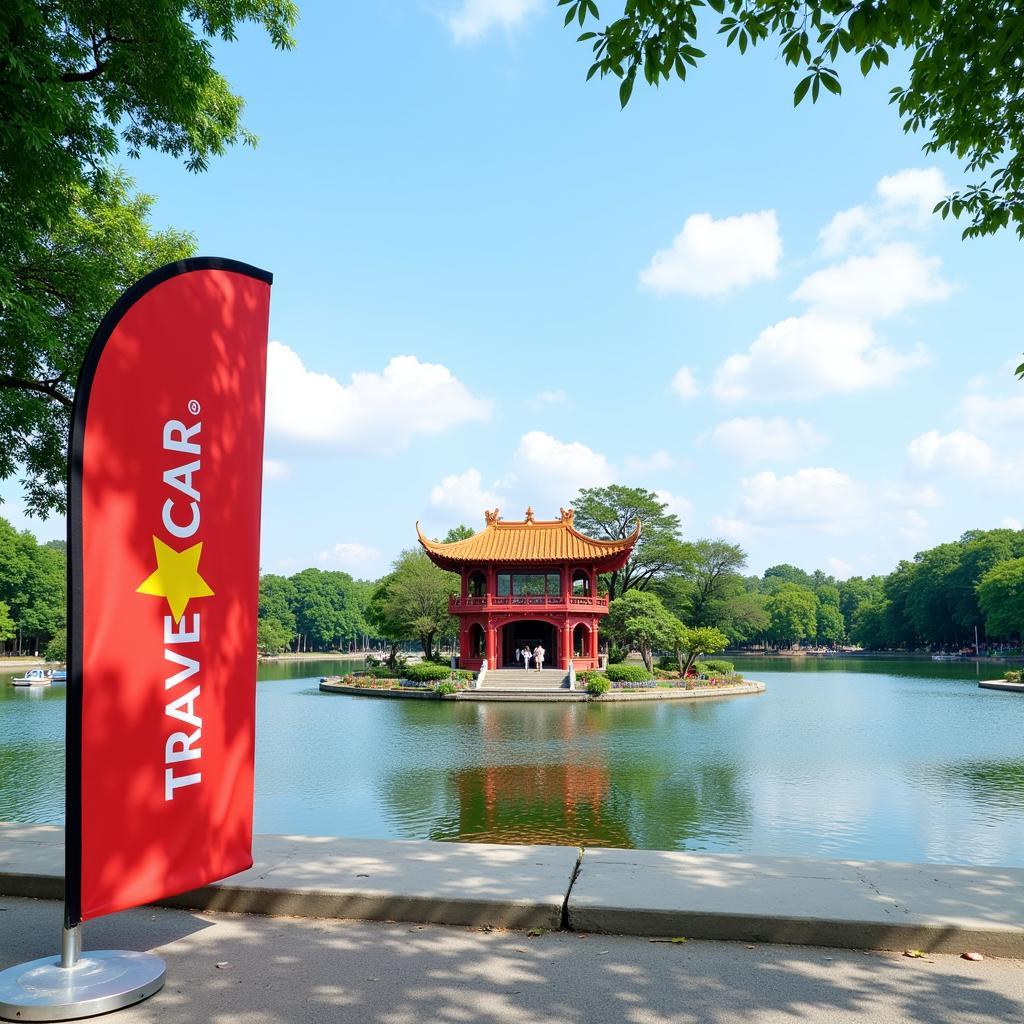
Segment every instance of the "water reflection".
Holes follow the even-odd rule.
[[[1024,698],[976,688],[976,664],[872,659],[762,659],[742,666],[770,687],[762,698],[612,705],[390,701],[320,694],[317,676],[340,670],[337,662],[273,663],[261,667],[257,699],[256,827],[259,832],[509,842],[537,842],[914,861],[967,861],[979,864],[1024,865]],[[60,822],[63,812],[63,686],[34,693],[14,689],[0,678],[0,820]]]

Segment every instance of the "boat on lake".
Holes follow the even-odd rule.
[[[46,670],[39,668],[28,670],[23,676],[13,678],[11,681],[14,686],[37,686],[50,685],[52,678],[52,670]]]

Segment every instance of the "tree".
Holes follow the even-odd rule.
[[[786,563],[768,567],[763,574],[766,590],[773,591],[783,584],[788,583],[797,585],[812,590],[814,589],[814,577],[798,567]]]
[[[766,597],[758,592],[742,590],[723,602],[717,612],[716,624],[728,637],[731,644],[746,643],[764,635],[770,624],[770,617],[765,606]]]
[[[288,648],[294,636],[294,632],[275,618],[266,618],[260,617],[257,623],[257,647],[260,653],[271,655],[279,653]]]
[[[71,396],[86,346],[102,316],[125,286],[155,267],[192,254],[194,239],[178,231],[152,232],[146,222],[151,197],[131,195],[131,182],[107,163],[122,149],[134,158],[147,148],[184,160],[191,171],[200,171],[233,143],[257,141],[241,124],[242,102],[215,67],[210,39],[233,40],[241,23],[254,23],[265,29],[276,47],[289,48],[297,11],[291,0],[162,0],[143,4],[104,0],[6,0],[0,7],[0,286],[0,479],[8,478],[24,465],[27,509],[41,516],[65,510],[66,438]]]
[[[724,604],[742,591],[742,577],[739,572],[746,564],[746,554],[740,546],[718,539],[702,538],[694,542],[683,545],[686,559],[676,574],[665,577],[661,590],[669,607],[684,620],[694,625],[707,625],[721,620]]]
[[[721,631],[712,627],[689,627],[678,622],[673,634],[673,644],[680,673],[685,676],[699,657],[724,650],[728,645],[728,637]]]
[[[785,647],[791,647],[807,637],[814,637],[817,630],[817,599],[812,591],[795,583],[784,583],[766,599],[766,609],[770,617],[769,638],[778,645]]]
[[[51,662],[59,662],[63,663],[67,661],[67,637],[66,628],[61,628],[54,635],[46,646],[44,653],[44,660]]]
[[[464,523],[450,529],[443,539],[443,543],[453,543],[462,540],[468,539],[475,535],[475,531]]]
[[[607,487],[581,489],[573,501],[575,528],[586,535],[605,540],[621,540],[631,536],[638,521],[641,526],[641,534],[625,567],[605,575],[610,601],[632,589],[644,590],[656,580],[686,564],[687,552],[680,538],[681,524],[677,515],[668,511],[668,504],[661,501],[655,493],[639,488],[611,485]]]
[[[0,601],[0,644],[14,638],[17,632],[15,623],[10,614],[10,610],[6,602]]]
[[[1013,636],[1024,637],[1024,557],[1004,561],[992,567],[983,577],[977,587],[978,600],[985,615],[985,631],[992,636],[1007,638]]]
[[[353,580],[347,573],[308,568],[289,577],[295,593],[294,606],[295,628],[310,641],[315,649],[335,649],[363,632],[363,619],[353,594]]]
[[[368,613],[373,624],[392,645],[392,662],[401,641],[415,638],[420,642],[424,655],[428,660],[433,656],[435,637],[453,634],[454,629],[448,609],[449,598],[458,592],[459,584],[456,576],[437,567],[421,549],[410,549],[401,553],[394,564],[392,573],[382,581],[371,599]]]
[[[1024,239],[1024,138],[1019,127],[1024,119],[1024,94],[1018,73],[1024,58],[1024,39],[1017,5],[1001,0],[772,0],[750,4],[749,0],[625,0],[623,15],[600,27],[600,9],[594,0],[558,0],[567,9],[566,23],[594,21],[595,29],[579,35],[580,42],[591,42],[594,57],[587,77],[613,75],[620,79],[619,100],[626,107],[639,71],[652,86],[674,75],[683,80],[708,55],[696,45],[701,34],[712,34],[706,18],[698,25],[698,12],[707,6],[718,15],[718,34],[742,53],[761,42],[773,45],[799,76],[792,95],[796,106],[808,95],[816,103],[822,92],[840,94],[839,61],[856,61],[863,76],[889,64],[890,55],[909,51],[911,57],[905,84],[891,89],[890,100],[897,108],[906,133],[926,131],[925,153],[947,151],[965,162],[969,171],[986,173],[980,182],[950,196],[935,207],[943,216],[970,217],[963,237],[992,234],[1012,222]]]
[[[74,202],[73,190],[80,185],[91,187],[107,173],[105,164],[121,150],[135,157],[145,148],[183,159],[191,171],[205,170],[210,159],[240,141],[253,145],[257,139],[240,123],[244,103],[214,66],[212,40],[233,41],[240,25],[249,21],[265,29],[276,48],[290,48],[297,10],[291,0],[162,0],[145,4],[107,0],[5,0],[0,18],[0,108],[5,112],[0,140],[0,225],[18,246],[27,247],[46,227],[63,219]],[[8,278],[0,286],[0,306],[6,306],[14,290]]]
[[[295,638],[297,627],[295,609],[298,603],[298,596],[295,585],[290,579],[276,574],[265,574],[260,576],[258,598],[258,624],[272,623],[265,628],[264,640],[276,647],[272,654],[289,647]]]
[[[130,178],[119,174],[101,177],[94,187],[74,186],[74,205],[51,229],[34,234],[16,249],[9,244],[20,236],[0,231],[0,260],[14,284],[0,318],[0,480],[22,471],[27,511],[42,516],[66,510],[67,438],[78,371],[95,328],[123,290],[150,270],[193,254],[196,240],[189,234],[172,230],[153,232],[148,222],[153,197],[132,194]]]
[[[819,603],[817,612],[816,629],[815,635],[818,644],[832,646],[843,642],[846,636],[845,622],[838,605]]]
[[[610,640],[619,645],[639,652],[648,671],[653,671],[653,649],[666,648],[674,646],[679,621],[667,610],[659,597],[654,593],[631,589],[610,603],[608,615],[602,628]]]

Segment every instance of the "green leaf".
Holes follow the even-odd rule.
[[[624,78],[619,87],[619,93],[620,105],[623,110],[628,103],[633,89],[634,79],[634,75],[631,73]]]
[[[826,89],[835,95],[839,95],[841,92],[841,86],[838,78],[825,72],[821,77],[822,82]]]
[[[813,76],[809,75],[798,83],[794,91],[794,106],[798,106],[805,97],[810,86]]]
[[[1019,379],[1024,380],[1024,362],[1018,366],[1014,372]]]

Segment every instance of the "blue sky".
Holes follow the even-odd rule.
[[[783,561],[846,575],[890,570],[897,560],[965,531],[1024,522],[1024,389],[1010,373],[1023,347],[1017,317],[1024,250],[1012,234],[970,242],[925,211],[963,178],[955,161],[921,154],[922,137],[905,137],[886,94],[900,70],[865,80],[851,67],[842,97],[792,109],[793,74],[770,49],[744,57],[719,52],[686,83],[636,90],[628,110],[619,112],[614,82],[584,81],[588,55],[549,0],[405,0],[342,5],[306,0],[293,53],[280,54],[254,29],[218,50],[220,67],[247,101],[246,123],[261,139],[258,149],[236,148],[199,177],[153,154],[128,164],[141,189],[157,194],[155,221],[196,231],[202,253],[244,259],[274,272],[262,565],[286,573],[310,564],[375,577],[414,539],[417,518],[434,535],[461,521],[480,529],[485,506],[519,519],[527,504],[549,518],[583,486],[617,482],[657,489],[682,517],[686,537],[724,536],[742,543],[754,572]],[[62,524],[26,521],[10,481],[2,514],[46,537],[60,535]]]

